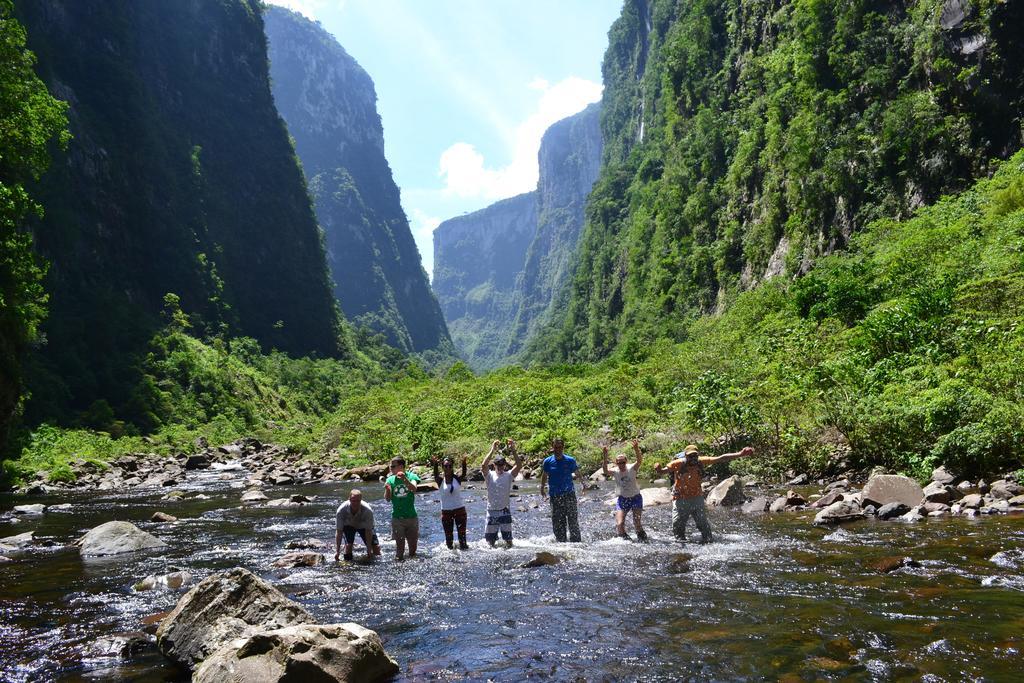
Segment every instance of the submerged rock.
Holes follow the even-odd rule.
[[[328,548],[328,544],[320,539],[312,538],[308,538],[299,540],[290,541],[285,545],[285,549],[294,550],[324,550]]]
[[[174,591],[179,589],[191,581],[193,577],[188,572],[182,571],[176,571],[162,575],[152,575],[147,577],[133,586],[133,590],[138,591],[145,591],[157,589],[161,589]]]
[[[111,521],[92,529],[76,542],[81,554],[85,556],[105,556],[121,554],[142,550],[166,547],[166,543],[154,536],[138,528],[131,523],[120,521]]]
[[[872,568],[882,573],[889,573],[903,567],[910,567],[914,568],[921,567],[920,563],[910,557],[894,556],[896,557],[888,557],[877,560],[871,564]]]
[[[536,553],[535,557],[521,566],[521,568],[535,568],[545,566],[550,566],[558,564],[562,561],[562,557],[546,551],[541,551]]]
[[[813,525],[832,525],[855,521],[864,519],[866,515],[855,502],[847,501],[839,501],[825,508],[818,512],[814,519]]]
[[[178,520],[178,518],[174,516],[167,513],[161,512],[156,512],[151,516],[150,521],[158,523],[165,523],[174,522]]]
[[[706,503],[710,506],[730,506],[741,505],[746,501],[742,479],[737,476],[731,476],[715,486],[707,496]]]
[[[920,504],[924,497],[923,489],[916,481],[903,475],[894,475],[885,474],[872,476],[862,490],[862,500],[864,504],[873,504],[879,508],[891,502],[900,502],[910,507]]]
[[[144,632],[138,632],[119,633],[103,636],[86,647],[83,653],[83,657],[88,659],[101,658],[109,658],[125,660],[130,659],[135,655],[154,646],[154,638]]]
[[[233,640],[204,661],[195,672],[192,679],[193,683],[218,683],[231,680],[267,683],[290,681],[349,681],[361,683],[387,680],[399,672],[398,664],[387,655],[377,633],[354,623],[325,625],[301,624],[263,632]]]

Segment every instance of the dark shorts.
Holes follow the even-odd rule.
[[[623,511],[638,510],[642,510],[643,506],[643,499],[642,494],[637,494],[636,496],[630,497],[618,496],[616,503],[616,508]]]
[[[357,533],[368,546],[372,545],[375,546],[379,544],[376,534],[369,534],[366,528],[354,528],[356,527],[346,525],[342,529],[343,535],[347,544],[353,544]],[[368,540],[368,534],[370,537]]]

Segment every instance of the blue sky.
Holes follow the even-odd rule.
[[[433,272],[432,231],[441,220],[482,208],[497,200],[534,189],[537,178],[536,155],[542,133],[550,125],[601,98],[600,65],[607,43],[607,31],[621,9],[622,0],[271,0],[318,20],[374,79],[384,128],[386,151],[427,272]]]

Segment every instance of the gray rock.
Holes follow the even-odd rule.
[[[267,496],[260,491],[256,490],[248,491],[242,495],[241,500],[242,504],[257,504],[266,502],[269,500]]]
[[[158,523],[164,523],[175,522],[178,518],[170,514],[158,511],[151,516],[150,521]]]
[[[158,589],[174,591],[179,589],[191,582],[193,576],[189,573],[184,571],[176,571],[166,574],[148,576],[134,585],[132,590],[139,591],[146,591]]]
[[[923,490],[924,500],[928,502],[941,503],[948,504],[953,498],[954,489],[949,485],[935,481],[933,481],[926,486]]]
[[[830,483],[825,487],[824,492],[826,493],[834,491],[843,491],[848,489],[850,485],[850,481],[846,477],[841,479],[837,480]]]
[[[901,502],[911,507],[920,504],[924,497],[923,490],[916,481],[903,475],[877,475],[870,478],[862,491],[862,504],[872,504],[880,508],[886,504],[893,502]]]
[[[325,560],[324,555],[315,552],[303,551],[298,551],[289,553],[276,560],[272,565],[276,568],[286,568],[311,567],[323,564]]]
[[[742,480],[737,476],[731,476],[720,483],[716,486],[708,493],[706,501],[709,506],[730,506],[741,505],[746,501]]]
[[[30,516],[41,515],[46,511],[46,506],[42,504],[31,504],[29,505],[22,505],[14,506],[12,512],[16,515],[21,515]]]
[[[933,502],[926,502],[921,506],[924,513],[930,516],[938,516],[947,514],[951,511],[951,506],[945,503]],[[941,513],[939,514],[933,514],[934,513]]]
[[[278,475],[272,478],[272,484],[280,486],[295,484],[295,480],[292,476],[288,475]]]
[[[87,659],[103,659],[107,658],[123,660],[131,659],[135,655],[153,647],[154,639],[149,635],[143,632],[127,632],[108,635],[101,637],[86,647],[82,656]]]
[[[975,488],[973,483],[965,480],[957,484],[956,488],[961,494],[965,494],[969,492]]]
[[[910,507],[900,502],[893,502],[882,506],[878,509],[876,515],[879,520],[890,520],[901,516],[909,512]]]
[[[814,509],[821,509],[827,507],[833,503],[845,500],[847,494],[845,492],[838,490],[833,490],[811,503],[810,507]]]
[[[35,541],[35,532],[27,532],[3,538],[0,538],[0,549],[7,553],[11,550],[19,550],[31,546]]]
[[[754,499],[743,504],[741,511],[745,514],[756,514],[763,513],[768,509],[769,501],[767,498],[762,496]]]
[[[933,470],[931,477],[931,481],[943,485],[951,485],[956,481],[957,477],[943,466],[941,466]]]
[[[1015,482],[1002,479],[996,481],[991,484],[988,495],[993,498],[999,500],[1008,500],[1017,496],[1024,494],[1024,488]]]
[[[206,454],[195,454],[188,456],[184,464],[184,468],[188,470],[208,469],[211,465],[211,462],[209,458]]]
[[[915,506],[899,518],[900,521],[907,522],[917,522],[925,519],[922,506]]]
[[[990,490],[990,485],[984,480],[979,480],[977,487],[979,492],[982,494],[987,494]]]
[[[864,519],[866,515],[856,503],[849,501],[839,501],[819,511],[814,519],[814,525],[834,525]]]
[[[643,498],[644,507],[651,507],[668,504],[672,504],[672,493],[671,489],[664,487],[658,487],[654,488],[646,488],[641,490],[641,494]]]
[[[959,501],[960,506],[965,509],[977,509],[981,507],[983,503],[983,498],[981,494],[968,494]]]
[[[386,654],[378,634],[356,623],[326,625],[304,624],[269,630],[233,640],[202,662],[193,675],[192,683],[221,683],[225,681],[251,681],[261,683],[276,683],[288,681],[299,681],[371,683],[390,679],[400,671],[397,663]]]
[[[92,529],[76,542],[82,556],[104,556],[115,555],[149,549],[153,549],[166,547],[166,543],[130,523],[121,521],[111,521]]]
[[[1024,507],[1024,495],[1015,496],[1008,501],[1008,505],[1011,507]]]
[[[307,538],[305,539],[297,540],[288,542],[285,546],[286,549],[293,550],[324,550],[328,548],[328,544],[320,539],[312,538]]]
[[[804,474],[799,474],[787,482],[787,486],[799,486],[808,484],[809,479],[808,475]]]
[[[237,568],[209,576],[186,593],[162,622],[157,632],[157,642],[162,653],[172,661],[186,668],[191,669],[235,638],[243,638],[265,630],[271,630],[315,621],[305,609],[285,597],[272,586],[245,569]]]

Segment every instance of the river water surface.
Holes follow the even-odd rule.
[[[421,522],[421,558],[396,563],[381,485],[360,485],[375,510],[385,557],[373,564],[333,564],[333,512],[352,484],[275,487],[271,498],[300,493],[318,498],[303,508],[240,508],[242,472],[212,470],[188,476],[183,501],[161,501],[164,491],[126,494],[92,492],[33,498],[0,497],[0,511],[31,501],[66,506],[16,523],[6,511],[0,518],[0,537],[31,531],[53,548],[37,548],[0,567],[0,675],[4,681],[187,680],[188,676],[168,665],[154,649],[126,663],[85,657],[87,646],[104,634],[138,630],[144,617],[172,608],[183,591],[133,592],[132,585],[147,575],[185,569],[197,578],[234,566],[247,567],[308,608],[321,623],[355,621],[377,631],[402,670],[398,680],[585,680],[589,681],[766,680],[992,681],[1021,680],[1024,637],[1024,516],[934,520],[917,524],[865,521],[831,530],[811,527],[812,513],[745,516],[734,510],[713,510],[710,516],[719,542],[706,546],[677,544],[671,539],[669,506],[650,508],[644,515],[653,542],[643,546],[614,539],[609,484],[584,496],[580,512],[584,544],[554,544],[547,510],[533,482],[524,482],[513,501],[515,549],[488,549],[483,543],[484,485],[465,491],[470,517],[470,552],[450,551],[444,546],[436,492],[417,496]],[[63,547],[89,528],[113,519],[132,521],[170,544],[160,553],[82,560],[75,549]],[[294,570],[272,569],[287,541],[316,536],[332,545],[325,566]],[[912,556],[922,566],[882,574],[873,564],[890,556]],[[519,567],[541,549],[565,556],[560,565],[530,569]],[[158,509],[181,519],[172,525],[147,522]]]

